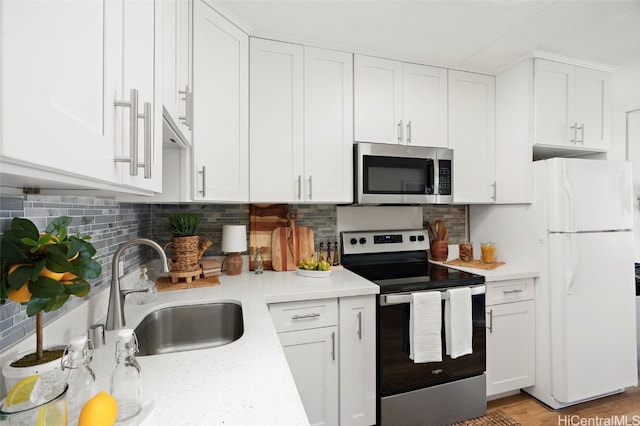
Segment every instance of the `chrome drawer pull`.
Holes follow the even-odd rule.
[[[487,328],[489,331],[489,333],[492,333],[493,325],[493,309],[492,309],[488,311],[489,317],[489,324],[487,327]]]
[[[511,290],[503,290],[503,293],[506,294],[510,294],[523,292],[525,290],[519,289],[515,289]]]
[[[303,319],[316,318],[320,316],[320,314],[318,313],[310,313],[312,314],[299,315],[295,315],[290,318],[293,320],[298,320]]]

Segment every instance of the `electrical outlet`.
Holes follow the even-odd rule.
[[[118,268],[119,270],[119,278],[123,277],[125,273],[124,268],[124,262],[123,260],[119,260]]]

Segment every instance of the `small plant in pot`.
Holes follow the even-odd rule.
[[[166,246],[171,246],[171,254],[169,262],[171,276],[176,278],[183,277],[198,276],[200,269],[200,260],[205,251],[212,245],[211,241],[207,240],[200,241],[198,233],[200,229],[201,217],[195,213],[187,212],[182,213],[173,213],[168,216],[165,227],[171,235],[171,242]]]
[[[88,241],[91,236],[82,236],[78,233],[69,235],[68,227],[72,220],[69,216],[61,216],[51,222],[44,233],[40,233],[38,229],[29,219],[13,218],[10,229],[4,232],[0,245],[1,282],[0,289],[0,303],[5,304],[7,299],[26,306],[27,317],[36,317],[36,351],[12,363],[12,367],[26,367],[42,364],[58,358],[62,355],[62,351],[43,351],[43,313],[56,310],[62,307],[71,296],[84,297],[89,293],[91,286],[87,280],[97,278],[101,275],[102,269],[100,265],[94,258],[97,250]]]

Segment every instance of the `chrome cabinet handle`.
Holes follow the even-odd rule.
[[[206,166],[202,166],[202,170],[198,172],[198,173],[202,175],[202,190],[197,192],[201,193],[203,198],[207,197],[206,196]]]
[[[189,85],[186,85],[184,90],[178,91],[185,103],[184,116],[178,117],[181,122],[186,126],[187,126],[189,130],[192,130],[192,113],[193,97],[192,93],[189,89]]]
[[[573,123],[575,124],[569,128],[573,130],[573,138],[569,140],[570,142],[575,143],[578,141],[577,138],[577,123]]]
[[[129,162],[129,172],[131,176],[138,176],[138,89],[131,89],[130,94],[130,101],[115,100],[115,107],[124,107],[130,109],[129,115],[130,119],[130,151],[129,158],[125,157],[116,157],[115,162]]]
[[[503,290],[503,293],[506,294],[511,294],[523,292],[525,290],[519,289],[514,289],[510,290]]]
[[[582,125],[576,127],[576,136],[577,142],[581,143],[582,145],[584,142],[584,124],[580,124]],[[580,138],[577,138],[577,131],[580,130]]]
[[[310,175],[308,179],[308,184],[309,188],[308,197],[309,200],[312,200],[312,176]]]
[[[332,360],[335,361],[335,332],[333,332],[331,333],[332,343]]]
[[[300,200],[301,198],[301,190],[302,176],[300,175],[298,175],[297,182],[297,199]]]
[[[411,121],[408,121],[408,123],[406,127],[407,129],[407,139],[406,137],[407,144],[411,144]]]
[[[491,184],[493,196],[492,194],[491,199],[495,201],[497,196],[497,184],[495,181]]]
[[[489,317],[489,324],[487,328],[488,329],[490,333],[492,333],[493,323],[493,311],[492,309],[488,311]]]
[[[290,318],[293,320],[297,320],[304,319],[315,318],[320,317],[320,313],[312,313],[308,314],[300,315],[295,315]]]
[[[358,329],[357,333],[359,340],[362,340],[362,312],[358,312],[357,317],[358,315]]]
[[[144,113],[138,116],[139,118],[143,118],[144,122],[144,162],[137,165],[144,168],[144,179],[151,179],[152,175],[151,163],[152,153],[152,148],[153,148],[151,140],[152,129],[151,110],[151,103],[145,101],[144,106]]]
[[[403,131],[402,126],[402,120],[400,120],[398,124],[398,134],[397,139],[399,144],[402,144],[402,135]]]

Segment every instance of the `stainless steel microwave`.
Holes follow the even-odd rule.
[[[437,148],[416,146],[373,143],[355,143],[354,148],[354,203],[359,204],[449,204],[453,202],[452,180],[453,176],[453,150],[444,148]]]

